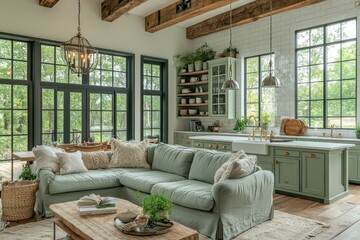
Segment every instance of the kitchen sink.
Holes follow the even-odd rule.
[[[268,155],[268,146],[266,141],[265,140],[261,141],[258,139],[256,140],[234,140],[232,143],[232,151],[235,151],[244,150],[245,153],[250,154],[264,155]]]

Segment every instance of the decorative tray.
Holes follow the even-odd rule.
[[[115,217],[114,220],[115,227],[122,232],[126,234],[140,236],[145,236],[158,235],[166,233],[170,230],[173,225],[173,223],[172,222],[162,223],[153,224],[149,224],[144,228],[143,228],[141,232],[139,228],[137,228],[133,231],[127,231],[124,229],[124,225],[126,225],[117,217]]]

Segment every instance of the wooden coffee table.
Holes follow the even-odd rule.
[[[141,237],[142,236],[135,236],[124,234],[115,227],[114,222],[115,214],[88,215],[84,216],[79,216],[78,210],[77,201],[63,203],[50,205],[50,209],[55,216],[54,223],[54,240],[55,238],[55,224],[61,228],[73,239],[84,239],[89,240],[93,239],[97,240],[104,239],[127,239],[131,240],[146,239],[152,239],[163,240],[167,239],[172,240],[178,239],[187,240],[199,240],[199,234],[194,230],[175,222],[174,225],[169,232],[162,235]],[[140,212],[141,208],[126,200],[119,199],[117,204],[118,208],[118,212],[122,211],[131,210],[136,212]]]

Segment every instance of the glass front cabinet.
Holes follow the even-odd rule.
[[[221,89],[222,85],[225,80],[229,78],[230,70],[229,72],[230,63],[232,66],[232,79],[236,79],[236,71],[237,73],[236,65],[237,59],[233,58],[222,58],[209,61],[209,117],[225,117],[229,119],[235,119],[235,111],[236,91],[234,90],[226,91]]]

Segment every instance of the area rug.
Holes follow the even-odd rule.
[[[295,239],[299,240],[304,239],[314,239],[319,234],[327,230],[329,226],[323,223],[317,222],[313,220],[302,218],[279,211],[275,211],[275,216],[273,220],[265,222],[243,233],[234,239],[239,240],[284,240]],[[46,219],[36,222],[34,222],[7,228],[0,232],[0,239],[15,240],[21,240],[25,239],[29,240],[48,239],[53,239],[53,224],[51,219]],[[64,239],[67,234],[57,227],[56,232],[56,239]],[[200,240],[208,239],[201,235]]]

